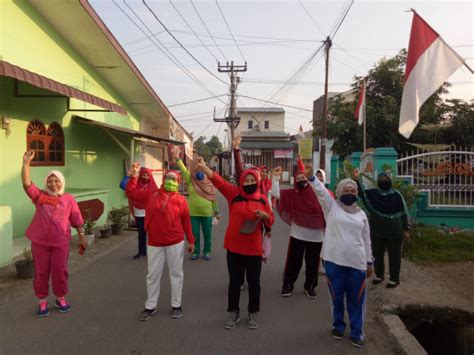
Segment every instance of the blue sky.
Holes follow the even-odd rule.
[[[231,35],[215,1],[146,1],[154,13],[201,64],[217,77],[210,74],[187,54],[173,39],[141,1],[106,0],[90,0],[92,5],[166,104],[170,105],[227,93],[229,88],[215,77],[229,83],[228,75],[217,72],[217,61],[233,60],[237,64],[243,64],[245,58],[249,66],[238,89],[239,94],[268,100],[317,49],[333,27],[347,1],[233,1],[219,0],[219,5],[231,30]],[[330,62],[330,91],[346,91],[355,75],[364,75],[380,58],[393,56],[402,48],[407,48],[412,17],[406,10],[413,7],[474,69],[474,13],[473,2],[439,1],[355,1],[344,22],[334,38]],[[223,110],[228,99],[224,97],[170,108],[175,116],[189,132],[209,137],[216,133],[223,141],[225,125],[212,122],[212,109]],[[298,82],[302,83],[275,98],[282,103],[311,110],[313,100],[323,94],[324,64],[322,53],[316,55]],[[474,98],[473,76],[463,67],[448,80],[454,83],[449,96],[468,100]],[[295,133],[301,123],[305,129],[310,129],[311,112],[286,108],[286,132]],[[156,47],[157,40],[163,43],[168,50],[206,89],[206,91],[192,80]],[[264,103],[240,97],[238,106],[260,106]],[[203,21],[214,38],[210,38]],[[148,29],[155,33],[157,37],[150,36]],[[127,14],[141,29],[137,27],[123,12]],[[192,32],[198,33],[198,39]],[[232,34],[238,46],[233,41]]]

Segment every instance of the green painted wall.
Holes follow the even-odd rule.
[[[0,206],[0,267],[6,266],[11,262],[12,246],[12,231],[11,210],[10,206]]]
[[[38,186],[42,186],[45,173],[51,169],[61,170],[66,177],[66,189],[89,189],[108,190],[102,197],[108,208],[126,203],[125,195],[118,185],[124,173],[124,161],[130,158],[102,129],[76,123],[72,118],[72,113],[66,111],[66,98],[50,98],[15,97],[14,92],[14,81],[9,78],[0,77],[0,116],[8,117],[11,122],[11,134],[7,137],[4,130],[0,130],[0,205],[12,207],[12,231],[14,237],[22,236],[33,215],[33,206],[23,191],[20,175],[23,154],[26,149],[26,130],[29,120],[40,119],[47,125],[54,121],[58,122],[63,128],[65,136],[65,167],[32,167],[32,179]],[[59,35],[24,1],[15,1],[1,0],[0,5],[0,58],[6,61],[110,101],[119,103],[129,111],[128,116],[107,112],[75,112],[75,114],[94,120],[137,130],[139,129],[139,120],[132,108],[127,106],[124,101],[64,39]],[[20,83],[20,94],[29,94],[48,93],[24,83]],[[113,133],[128,149],[130,146],[130,136]],[[96,108],[76,100],[71,100],[74,108]],[[11,238],[11,233],[7,233],[2,229],[1,239]]]

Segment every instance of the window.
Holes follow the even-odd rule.
[[[55,122],[51,123],[47,129],[42,121],[38,120],[32,120],[27,127],[27,150],[34,150],[36,154],[34,159],[31,164],[33,166],[64,166],[64,135],[61,126]]]
[[[248,122],[248,129],[252,129],[253,127],[253,122],[254,121],[250,120]]]
[[[269,122],[270,121],[266,120],[264,122],[264,127],[265,129],[269,129]]]

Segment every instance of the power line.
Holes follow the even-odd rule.
[[[325,35],[318,24],[314,18],[311,14],[303,4],[301,0],[298,0],[299,3],[306,13],[310,18],[317,28],[324,38]]]
[[[312,110],[294,106],[283,104],[278,102],[274,102],[257,98],[249,96],[243,95],[239,95],[239,96],[253,100],[267,103],[275,105],[277,105],[292,108],[304,111],[313,112]]]
[[[169,0],[169,1],[171,5],[175,10],[181,18],[183,21],[195,36],[206,49],[213,58],[217,61],[218,61],[217,57],[212,53],[208,47],[201,39],[186,20],[184,17],[173,3],[172,0]]]
[[[229,25],[221,8],[218,2],[218,0],[216,0],[216,4],[223,19],[230,34],[240,54],[245,62],[246,62],[246,59],[239,46],[236,41],[234,36]]]
[[[136,13],[124,0],[124,3],[140,22],[152,35],[156,42],[138,25],[136,21],[132,19],[124,9],[114,0],[113,0],[113,4],[137,27],[140,32],[141,32],[174,64],[183,71],[183,73],[187,76],[206,92],[210,94],[215,96],[216,94],[214,93],[182,64],[159,40],[155,34],[151,30]],[[225,104],[223,100],[220,99],[218,100]]]
[[[190,0],[190,2],[194,10],[199,18],[201,22],[205,28],[209,36],[213,41],[217,48],[221,54],[224,60],[226,60],[226,57],[218,45],[210,31],[205,22],[201,16],[197,8],[193,2],[194,1]]]
[[[330,35],[332,41],[333,40],[338,31],[345,19],[354,2],[354,0],[350,0],[349,4],[346,9],[336,28],[331,36]]]
[[[180,46],[194,61],[212,76],[219,81],[224,84],[227,85],[227,83],[225,82],[217,76],[212,72],[197,59],[180,41],[170,32],[166,26],[159,18],[156,14],[146,2],[145,0],[142,0],[143,3],[156,20],[158,21],[165,30]]]
[[[166,106],[169,107],[173,107],[190,104],[194,103],[208,100],[221,97],[223,96],[227,96],[227,94],[223,94],[219,95],[215,95],[210,97],[198,99],[190,101],[188,101],[180,103],[169,105]]]
[[[324,85],[324,82],[302,81],[293,81],[288,83],[288,82],[284,80],[270,79],[247,78],[246,79],[242,81],[246,83],[264,84],[268,84],[275,85],[285,83],[306,86],[319,86]],[[343,86],[349,85],[353,84],[349,82],[342,83],[344,82],[341,82],[337,83],[331,83],[331,85],[339,86]]]

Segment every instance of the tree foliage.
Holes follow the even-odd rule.
[[[400,153],[413,148],[407,143],[432,144],[444,144],[471,145],[474,140],[474,101],[469,103],[462,100],[443,100],[442,95],[448,93],[449,83],[444,83],[422,106],[420,110],[420,122],[408,141],[398,133],[399,117],[404,81],[404,74],[407,54],[406,50],[401,50],[397,55],[389,59],[383,59],[368,72],[367,81],[366,103],[367,131],[367,147],[377,147],[392,146]],[[339,96],[330,101],[328,131],[329,137],[334,139],[333,151],[342,156],[347,156],[353,151],[363,151],[363,128],[358,125],[354,116],[357,101],[348,102]],[[361,77],[355,77],[352,86],[357,91],[362,79]],[[427,124],[438,129],[426,129]]]
[[[207,137],[203,136],[199,137],[194,143],[194,147],[198,155],[204,158],[204,160],[208,162],[213,155],[223,152],[223,147],[218,137],[214,135],[206,142]]]

